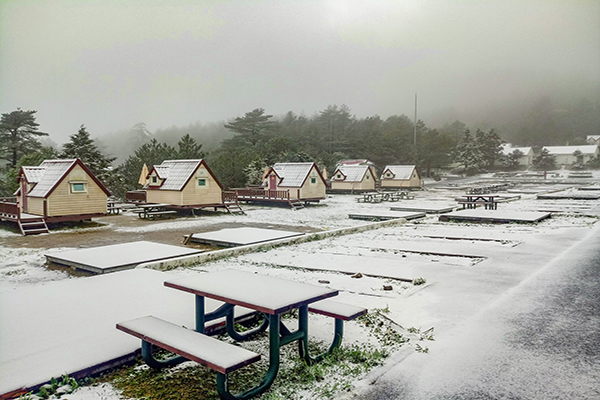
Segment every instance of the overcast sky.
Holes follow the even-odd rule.
[[[533,92],[559,90],[563,82],[573,82],[587,88],[600,82],[600,0],[491,0],[289,1],[63,0],[0,0],[0,112],[9,112],[17,108],[38,110],[38,121],[55,142],[62,143],[84,123],[94,136],[130,127],[144,121],[151,131],[169,126],[231,119],[260,106],[276,116],[291,111],[311,115],[333,104],[347,104],[357,117],[400,114],[413,115],[415,91],[419,97],[419,116],[428,124],[443,115],[460,117],[464,111],[526,96]]]

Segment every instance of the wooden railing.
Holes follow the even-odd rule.
[[[9,215],[17,217],[19,216],[20,212],[16,197],[10,197],[8,198],[0,198],[0,214],[5,215]]]
[[[146,201],[146,191],[141,190],[137,190],[135,191],[127,191],[126,194],[126,202],[131,203],[145,203]]]
[[[286,201],[290,199],[289,190],[279,190],[273,191],[265,189],[236,189],[238,200],[286,200]]]
[[[222,193],[222,197],[223,203],[237,203],[237,195],[236,191],[223,191]]]

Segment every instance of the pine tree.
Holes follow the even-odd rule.
[[[481,131],[479,128],[476,133],[476,138],[477,146],[481,155],[483,164],[484,165],[489,168],[493,167],[496,161],[500,159],[502,154],[502,147],[503,141],[494,129],[487,132]]]
[[[468,129],[467,129],[456,147],[454,152],[456,161],[463,166],[468,173],[470,169],[478,169],[482,162],[481,153],[476,141],[473,137]]]
[[[182,139],[178,142],[178,146],[177,159],[201,159],[205,157],[205,153],[201,150],[202,144],[197,143],[197,141],[188,134],[187,134],[181,138]]]
[[[62,158],[79,158],[91,171],[97,178],[103,181],[106,175],[109,171],[112,163],[117,157],[108,157],[103,154],[91,138],[84,125],[81,125],[77,133],[70,136],[70,141],[63,145],[63,151],[60,156]]]
[[[34,137],[39,136],[48,136],[48,133],[38,131],[39,124],[36,122],[35,113],[38,111],[32,110],[26,111],[18,109],[9,113],[3,113],[0,119],[0,158],[4,159],[9,161],[9,166],[14,168],[22,156],[35,151],[42,147],[41,143]]]
[[[272,115],[266,115],[264,108],[258,108],[246,113],[244,117],[237,117],[233,122],[224,125],[224,127],[236,133],[241,134],[244,139],[250,146],[254,147],[262,140],[263,140],[266,134],[275,129],[277,122],[269,120],[274,116]]]

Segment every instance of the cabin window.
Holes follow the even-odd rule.
[[[337,179],[341,179],[341,175],[339,173],[337,176]]]
[[[391,177],[391,173],[387,172],[389,173],[386,173],[386,177],[389,178]]]
[[[310,183],[312,184],[316,184],[316,179],[315,177],[311,177],[311,179]]]
[[[369,180],[370,176],[369,178],[369,175],[366,175],[366,179]]]
[[[157,176],[152,176],[152,183],[155,184],[156,184],[158,180]]]
[[[72,193],[86,193],[87,191],[86,183],[70,183],[71,194]]]
[[[206,185],[206,179],[204,178],[199,178],[198,181],[198,186],[201,187],[205,187]]]

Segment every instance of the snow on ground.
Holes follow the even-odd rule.
[[[596,223],[600,214],[600,200],[536,200],[535,195],[540,184],[521,185],[519,199],[500,203],[497,209],[507,211],[563,210],[538,224],[486,224],[439,222],[435,214],[402,225],[279,248],[269,251],[250,254],[170,272],[183,275],[229,268],[237,268],[267,275],[340,289],[340,300],[370,308],[390,308],[389,318],[406,328],[413,326],[425,329],[435,326],[435,331],[444,341],[451,340],[453,329],[467,317],[475,314],[486,304],[490,304],[582,239]],[[212,225],[243,224],[287,226],[313,231],[365,225],[365,221],[350,220],[348,213],[386,211],[397,203],[385,202],[376,204],[356,203],[356,195],[330,195],[321,203],[295,212],[288,208],[247,205],[243,207],[247,215],[218,215],[150,221],[139,224],[135,215],[127,214],[97,231],[135,234],[137,240],[145,234],[157,231],[172,231],[174,235],[192,232],[196,229],[209,230]],[[43,254],[48,249],[14,248],[3,246],[0,250],[0,291],[62,279],[77,278],[63,269],[51,269],[45,266]],[[460,190],[432,188],[415,193],[415,199],[400,202],[415,204],[422,200],[454,203],[454,199],[465,192]],[[69,400],[118,399],[118,394],[108,384],[95,387],[83,388],[68,396]],[[330,335],[329,320],[318,318],[311,334],[320,338]],[[358,329],[349,329],[347,336],[349,341],[367,340]],[[0,244],[14,237],[13,233],[0,230]],[[427,284],[415,286],[405,281],[424,277]],[[384,290],[383,285],[391,285],[393,290]],[[552,191],[566,187],[557,184]],[[435,351],[437,342],[428,345]],[[357,273],[363,274],[361,278],[351,277]],[[63,230],[49,235],[62,235]]]

